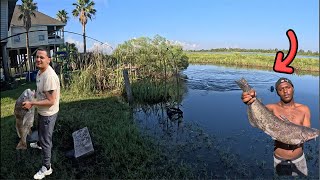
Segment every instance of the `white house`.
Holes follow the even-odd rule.
[[[31,55],[31,62],[34,68],[35,68],[34,58],[36,49],[40,46],[45,46],[49,49],[55,52],[58,46],[64,43],[64,34],[61,29],[66,25],[64,23],[45,14],[36,10],[35,13],[35,17],[31,15],[31,27],[29,31],[29,44]],[[9,38],[7,44],[7,51],[9,55],[10,59],[10,65],[12,68],[19,69],[19,67],[23,66],[26,71],[28,68],[25,63],[26,57],[26,31],[23,25],[23,20],[19,20],[18,18],[21,13],[19,9],[20,5],[16,5],[13,14],[8,33]]]

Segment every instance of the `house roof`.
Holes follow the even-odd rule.
[[[34,12],[36,16],[31,16],[31,19],[32,25],[47,25],[60,26],[64,26],[66,25],[62,22],[47,15],[40,12],[36,10]],[[20,5],[16,5],[14,11],[11,22],[10,26],[23,26],[23,20],[18,20],[19,15],[20,17],[21,12],[19,8]]]

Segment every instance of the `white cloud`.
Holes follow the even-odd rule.
[[[65,42],[72,43],[74,43],[78,49],[79,52],[83,52],[84,48],[84,45],[82,41],[78,41],[74,39],[70,36],[66,37],[66,38]]]
[[[113,47],[107,42],[106,42],[102,44],[97,42],[93,42],[93,43],[91,47],[88,47],[88,45],[92,43],[92,42],[90,43],[87,38],[87,51],[87,52],[94,51],[101,51],[105,54],[111,54],[113,51]],[[84,50],[84,45],[82,41],[79,41],[72,38],[74,37],[68,36],[65,41],[69,43],[74,43],[78,49],[79,52],[83,52]]]
[[[182,46],[184,50],[195,50],[200,49],[200,45],[199,44],[191,43],[184,42],[178,41],[169,41],[174,44],[180,45]]]
[[[88,51],[98,51],[103,53],[104,54],[112,54],[113,50],[114,50],[113,47],[106,42],[102,44],[97,42],[94,42],[92,47],[89,48]]]

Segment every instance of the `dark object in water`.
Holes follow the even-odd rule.
[[[315,138],[320,135],[320,131],[318,129],[310,128],[305,126],[301,126],[293,123],[283,116],[280,118],[284,119],[282,120],[276,116],[270,111],[267,108],[258,98],[253,103],[249,105],[247,110],[248,116],[249,121],[252,126],[260,129],[270,136],[275,140],[277,140],[286,144],[295,145],[299,145],[305,142]],[[252,89],[246,80],[243,78],[236,82],[243,91],[244,92],[248,92]]]
[[[166,108],[167,116],[168,116],[170,120],[177,120],[181,118],[183,118],[183,113],[181,109],[180,108],[168,107]]]
[[[183,75],[181,72],[180,77],[182,80],[187,80],[188,78],[188,76],[184,74]]]
[[[272,85],[270,88],[271,93],[272,92],[274,92],[274,87]]]

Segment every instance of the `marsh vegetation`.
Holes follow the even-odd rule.
[[[189,63],[196,64],[206,64],[221,65],[225,65],[237,67],[256,68],[267,68],[272,70],[274,65],[275,57],[253,54],[247,54],[233,53],[229,54],[225,54],[193,53],[188,53],[187,55],[189,59]],[[314,74],[319,74],[319,59],[305,58],[295,58],[293,62],[289,65],[294,67],[296,71],[303,73],[310,73],[314,72]]]

